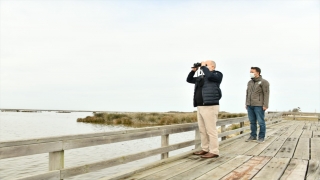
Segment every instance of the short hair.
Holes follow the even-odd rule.
[[[212,60],[212,63],[215,68],[216,68],[216,65],[215,61]]]
[[[256,70],[256,72],[258,72],[260,76],[261,72],[261,69],[258,67],[252,67],[250,68]]]

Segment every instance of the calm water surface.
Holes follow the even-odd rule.
[[[108,132],[129,129],[134,129],[131,127],[104,125],[76,122],[76,118],[81,118],[92,115],[92,113],[63,113],[49,112],[35,113],[13,112],[0,112],[0,141],[5,141],[26,139],[64,135],[79,134],[83,134],[97,132]],[[105,145],[95,146],[70,150],[65,151],[65,168],[91,163],[116,157],[126,155],[160,147],[161,141],[160,137],[153,137],[144,139],[136,140]],[[31,175],[43,173],[48,171],[48,153],[7,159],[0,160],[0,180],[14,179]],[[105,169],[82,175],[72,177],[67,179],[97,179],[108,176],[153,162],[160,159],[160,155],[157,155],[137,161],[114,167]],[[187,132],[183,133],[170,135],[169,143],[171,144],[186,141],[194,139],[194,132]],[[193,147],[186,148],[171,152],[169,156],[175,155],[193,149]]]

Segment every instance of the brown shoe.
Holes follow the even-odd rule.
[[[194,152],[193,155],[204,155],[208,153],[208,152],[201,150],[202,151]]]
[[[201,156],[201,158],[215,158],[219,157],[219,155],[211,153],[207,153],[207,154]]]

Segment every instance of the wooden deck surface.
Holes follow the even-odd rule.
[[[158,180],[162,179],[179,180],[190,180],[195,179],[200,180],[220,179],[227,180],[250,179],[263,179],[267,180],[280,179],[291,179],[298,180],[302,179],[313,180],[320,180],[320,123],[307,121],[284,121],[280,123],[268,126],[267,129],[266,139],[264,143],[260,144],[256,142],[245,142],[249,135],[243,136],[236,139],[220,145],[220,158],[204,159],[194,155],[190,155],[180,159],[154,167],[150,169],[146,168],[141,172],[137,171],[130,176],[122,179],[135,180],[139,179],[148,180]],[[103,179],[109,179],[108,177]],[[117,179],[115,176],[113,179]]]

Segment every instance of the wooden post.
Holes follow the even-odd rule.
[[[64,151],[62,150],[63,151],[49,152],[49,171],[56,170],[60,170],[64,168]]]
[[[221,125],[221,133],[225,132],[226,130],[226,126],[225,125]],[[224,140],[226,140],[226,136],[225,136],[221,137],[222,142]]]
[[[195,140],[200,140],[200,132],[198,127],[195,131]],[[199,144],[195,144],[195,149],[198,149],[200,147],[201,143],[197,143]]]
[[[161,147],[164,147],[169,145],[169,134],[161,136]],[[165,159],[168,158],[168,154],[169,154],[167,151],[166,153],[162,153],[161,155],[161,159]]]
[[[240,122],[240,128],[244,127],[244,122]],[[240,134],[243,134],[244,131],[240,131]]]

